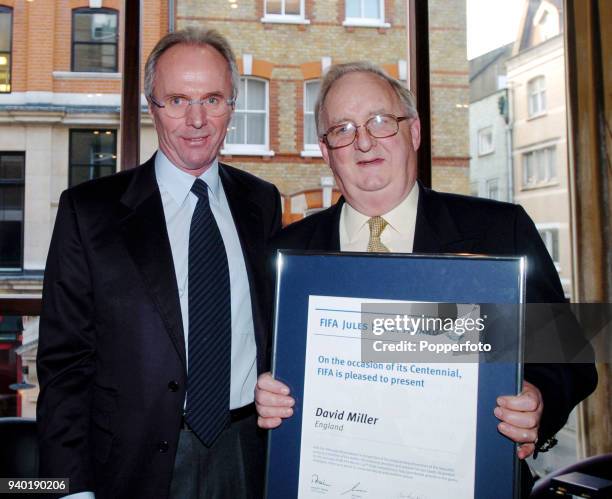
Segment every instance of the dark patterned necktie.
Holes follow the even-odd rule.
[[[202,179],[196,179],[190,191],[199,198],[191,220],[189,241],[188,284],[188,308],[189,318],[187,402],[185,418],[189,426],[206,446],[210,446],[229,423],[229,408],[231,365],[231,317],[230,282],[227,256],[220,231],[210,208],[207,185]]]

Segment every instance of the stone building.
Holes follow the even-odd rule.
[[[513,201],[512,178],[511,132],[506,80],[506,61],[511,54],[512,44],[498,48],[471,60],[470,65],[470,97],[469,118],[470,152],[470,190],[472,195],[503,201]]]
[[[514,201],[523,206],[534,221],[557,267],[566,295],[571,296],[572,265],[571,259],[569,195],[568,186],[568,155],[564,44],[562,0],[526,0],[524,13],[511,58],[507,60],[508,82],[511,111],[513,118],[512,148],[514,171]]]

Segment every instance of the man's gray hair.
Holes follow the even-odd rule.
[[[416,107],[414,95],[400,82],[386,73],[383,69],[376,65],[367,61],[360,61],[334,65],[330,68],[322,80],[321,87],[315,105],[314,113],[317,130],[317,135],[321,136],[326,131],[322,129],[322,116],[326,98],[333,85],[342,77],[350,73],[370,73],[377,76],[388,83],[398,98],[404,109],[406,116],[413,118],[417,118],[418,114]]]
[[[217,31],[212,29],[206,29],[192,26],[166,35],[160,39],[153,49],[148,58],[145,67],[144,88],[147,99],[153,95],[155,80],[155,74],[157,62],[163,53],[175,45],[181,44],[195,46],[209,46],[217,50],[227,62],[231,73],[232,87],[232,98],[237,98],[240,79],[235,57],[232,49],[226,38]]]

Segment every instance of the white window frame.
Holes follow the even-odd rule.
[[[264,16],[259,20],[263,23],[295,24],[310,24],[310,20],[305,18],[305,0],[300,0],[300,14],[298,15],[284,13],[286,0],[281,0],[282,4],[282,14],[271,14],[267,13],[267,0],[263,0]]]
[[[546,114],[547,109],[546,96],[546,76],[540,75],[529,80],[527,84],[528,115],[530,119],[536,117]]]
[[[266,156],[274,156],[274,152],[270,150],[269,146],[270,124],[270,119],[269,104],[270,100],[269,91],[269,82],[265,79],[252,76],[247,76],[243,75],[240,80],[256,80],[264,83],[265,87],[265,137],[264,144],[232,144],[227,142],[227,138],[226,136],[223,149],[219,152],[223,155],[243,155]],[[247,114],[250,112],[254,112],[246,109],[239,112]]]
[[[306,115],[309,114],[313,116],[313,122],[314,120],[314,111],[306,111],[306,100],[307,96],[306,87],[310,84],[317,83],[321,83],[321,79],[312,79],[304,81],[303,90],[303,141],[304,149],[300,152],[301,157],[322,157],[320,147],[318,141],[315,143],[306,143]]]
[[[493,126],[488,126],[483,128],[478,131],[478,155],[481,156],[493,153],[494,151],[493,130]],[[484,142],[483,138],[487,132],[490,136],[490,140],[488,145]]]
[[[536,224],[536,228],[556,268],[558,272],[561,270],[560,265],[561,252],[560,233],[561,225],[557,223],[545,223],[543,224]],[[556,233],[557,248],[556,246],[557,254],[557,259],[554,258],[554,244],[553,233]]]
[[[378,0],[379,6],[380,18],[352,17],[346,17],[346,2],[345,5],[345,19],[343,22],[343,26],[369,27],[388,28],[391,26],[390,23],[385,23],[385,17],[384,0]],[[363,2],[366,0],[359,0],[361,3],[361,10],[363,13]]]
[[[557,148],[554,144],[527,151],[522,153],[522,185],[523,189],[527,189],[558,184],[557,159]],[[543,167],[544,178],[540,178],[540,167]],[[527,163],[532,160],[531,167],[532,171],[528,171]],[[538,162],[533,161],[538,157]],[[545,161],[544,165],[539,161]],[[542,160],[542,154],[544,157]]]

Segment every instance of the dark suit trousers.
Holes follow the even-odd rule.
[[[263,495],[265,464],[265,433],[257,428],[255,414],[233,423],[224,431],[210,448],[203,445],[191,430],[181,430],[170,490],[170,499],[261,499]]]

